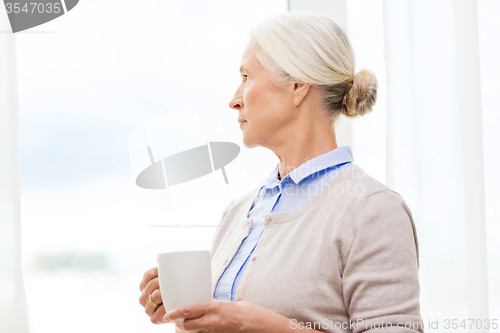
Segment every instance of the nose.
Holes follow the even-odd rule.
[[[232,98],[229,103],[229,107],[232,109],[238,110],[243,107],[243,100],[240,87],[238,89]]]

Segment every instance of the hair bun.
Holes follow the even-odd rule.
[[[362,116],[372,111],[372,108],[376,102],[378,83],[374,74],[370,71],[363,68],[362,70],[355,74],[351,87],[347,89],[344,99],[342,112],[346,117],[353,118],[358,116]]]

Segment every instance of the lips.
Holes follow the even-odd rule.
[[[242,124],[248,122],[246,120],[242,119],[238,119],[239,124],[242,125]]]

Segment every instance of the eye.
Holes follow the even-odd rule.
[[[249,80],[250,78],[249,79],[248,75],[242,75],[243,77],[243,81],[245,81],[245,82]]]

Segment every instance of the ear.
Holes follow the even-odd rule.
[[[293,97],[293,103],[296,107],[300,105],[304,100],[308,93],[309,93],[311,86],[310,84],[297,81],[296,81],[292,83],[294,84],[292,93]]]

